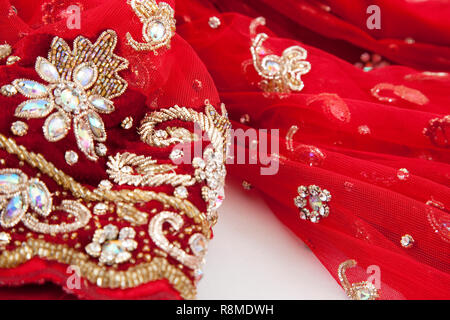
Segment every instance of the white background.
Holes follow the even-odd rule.
[[[214,228],[214,237],[210,243],[203,278],[199,283],[197,299],[346,299],[345,293],[320,262],[301,240],[292,234],[290,230],[279,221],[255,190],[245,191],[238,181],[228,181],[226,188],[226,199],[219,211],[219,219],[217,224]]]

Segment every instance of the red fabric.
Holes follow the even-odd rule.
[[[52,37],[58,35],[70,43],[79,33],[94,40],[104,29],[111,28],[119,34],[118,54],[130,60],[130,70],[122,72],[131,85],[126,93],[115,100],[116,112],[103,118],[108,129],[111,152],[128,151],[166,159],[170,151],[151,148],[139,142],[136,135],[124,133],[119,123],[128,114],[140,119],[148,111],[177,104],[198,108],[207,97],[215,106],[219,100],[226,104],[234,127],[280,129],[280,171],[274,176],[261,176],[259,165],[228,165],[229,173],[250,182],[262,194],[277,217],[308,245],[336,280],[338,265],[348,259],[357,259],[359,268],[348,276],[352,283],[367,279],[365,269],[371,265],[379,265],[381,273],[381,299],[448,299],[450,290],[450,231],[436,232],[431,221],[450,224],[450,163],[448,123],[431,131],[431,138],[423,133],[432,119],[442,119],[449,114],[450,76],[427,78],[420,75],[423,70],[450,71],[449,22],[450,7],[443,1],[410,2],[402,1],[327,1],[331,11],[322,10],[318,1],[229,0],[225,1],[201,0],[167,1],[175,7],[178,34],[172,39],[172,48],[157,56],[150,53],[138,54],[123,44],[126,31],[139,37],[141,25],[123,1],[77,1],[83,6],[82,30],[66,30],[65,21],[44,24],[39,0],[31,4],[24,0],[11,2],[18,10],[19,16],[3,10],[0,14],[0,39],[12,44],[22,60],[14,66],[0,66],[0,85],[19,77],[37,78],[32,68],[37,55],[46,55]],[[282,98],[266,94],[256,85],[260,79],[251,63],[249,26],[253,17],[266,17],[267,26],[257,29],[270,35],[264,46],[279,56],[289,46],[300,45],[307,50],[312,70],[302,78],[305,83],[303,91]],[[86,185],[95,186],[105,177],[103,160],[94,165],[81,157],[87,163],[75,170],[64,163],[60,151],[67,143],[76,146],[70,135],[60,143],[47,144],[41,134],[42,120],[32,120],[28,136],[16,140],[35,152],[41,152],[61,169]],[[314,184],[331,191],[330,215],[316,224],[301,219],[293,202],[298,186]],[[86,288],[78,296],[86,298],[178,298],[177,294],[162,280],[129,291]],[[57,265],[34,260],[13,270],[0,270],[0,277],[5,284],[46,280],[61,284]],[[378,101],[369,91],[380,82],[419,90],[429,101],[423,105],[399,98],[392,103]],[[365,72],[353,66],[363,51],[375,52],[398,65]],[[8,134],[14,107],[23,100],[19,97],[0,97],[0,103],[5,111],[0,120],[0,132]],[[382,17],[382,30],[367,30],[365,8],[371,4],[380,5]],[[286,148],[285,136],[292,124],[300,127],[293,139],[293,149]],[[416,241],[411,249],[400,247],[400,237],[410,233]],[[318,148],[324,156],[312,165],[309,145]],[[208,18],[214,15],[221,19],[220,27],[213,29],[208,26]],[[399,168],[408,168],[410,177],[402,181],[396,176]],[[41,297],[28,287],[24,287],[24,297]],[[17,161],[9,158],[2,152],[0,156],[7,159],[7,166],[17,166]],[[246,113],[251,121],[244,126],[239,120]],[[194,203],[203,211],[204,206],[199,195]],[[10,8],[8,1],[0,0],[0,8]],[[362,135],[360,126],[366,126],[371,131]],[[415,44],[405,43],[407,36],[415,39]],[[201,80],[201,88],[193,86],[194,80]],[[38,269],[36,277],[25,275]],[[160,191],[171,192],[170,188],[161,186]],[[43,178],[46,184],[55,188],[51,181]],[[8,297],[7,291],[1,291],[1,297]],[[23,168],[28,175],[36,174]]]

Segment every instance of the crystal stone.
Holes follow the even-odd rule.
[[[122,245],[122,241],[120,240],[108,240],[102,247],[102,252],[104,252],[109,255],[109,254],[114,255],[114,256],[119,254],[119,253],[124,251],[124,249]]]
[[[166,29],[163,23],[159,21],[155,21],[150,27],[149,30],[149,35],[153,41],[160,41],[163,39],[166,32]]]
[[[224,200],[225,200],[225,191],[223,186],[221,186],[217,191],[216,198],[213,205],[212,210],[216,210],[222,205]]]
[[[35,81],[31,80],[22,80],[17,82],[17,85],[23,95],[31,97],[39,97],[46,96],[48,93],[47,88],[43,85]]]
[[[78,162],[78,155],[75,151],[69,150],[71,151],[66,151],[65,156],[66,163],[70,165],[71,166]]]
[[[84,66],[77,70],[77,71],[75,75],[74,76],[74,80],[80,84],[84,87],[85,87],[91,83],[94,79],[95,75],[95,71],[92,67],[88,66]]]
[[[42,117],[46,115],[48,113],[49,109],[50,103],[48,100],[42,99],[36,99],[34,100],[30,100],[25,102],[20,105],[16,112],[16,116],[20,116],[22,114],[28,118],[37,117]]]
[[[86,154],[90,154],[94,148],[94,142],[91,136],[91,127],[83,121],[80,121],[76,129],[76,133],[78,140],[78,144],[81,150]]]
[[[70,88],[65,88],[67,89],[62,90],[60,97],[61,101],[61,104],[67,112],[78,112],[80,108],[79,109],[80,103],[80,98],[78,94],[74,90]]]
[[[114,108],[113,107],[111,103],[102,97],[93,95],[95,96],[89,96],[89,101],[95,109],[102,113],[108,113],[112,112]]]
[[[280,70],[281,69],[280,64],[276,61],[268,59],[264,61],[264,66],[263,64],[264,69],[270,73],[272,75],[277,74]]]
[[[18,186],[20,182],[20,177],[18,174],[14,173],[2,173],[4,174],[0,174],[0,193],[4,194],[13,191],[17,190]]]
[[[23,213],[25,205],[24,203],[21,195],[16,195],[11,199],[6,207],[5,212],[5,216],[4,218],[7,223],[13,221],[20,215]]]
[[[311,195],[309,198],[309,203],[313,211],[319,211],[319,209],[323,207],[323,204],[318,195]]]
[[[25,123],[21,121],[16,121],[12,123],[11,128],[11,132],[15,135],[19,136],[23,136],[27,134],[28,129],[28,125]]]
[[[199,256],[203,255],[206,253],[207,245],[207,241],[205,237],[203,235],[199,234],[196,234],[191,237],[193,237],[193,241],[190,242],[190,244],[192,251],[195,254],[193,255]]]
[[[39,184],[31,184],[28,188],[28,192],[31,206],[40,210],[45,210],[48,205],[48,195],[46,191],[47,190],[44,190],[43,186]]]
[[[372,293],[370,289],[366,287],[362,287],[356,291],[356,293],[358,300],[370,300],[372,296]]]
[[[55,113],[55,114],[46,119],[48,120],[47,127],[47,132],[49,137],[52,141],[56,141],[61,139],[66,135],[67,131],[67,126],[65,118],[59,113]]]
[[[52,64],[45,59],[42,59],[42,58],[37,61],[38,63],[37,69],[40,75],[44,77],[46,81],[55,82],[59,80],[59,74],[57,68]]]
[[[102,119],[94,112],[90,112],[87,116],[88,120],[91,130],[94,135],[95,138],[99,139],[103,139],[105,135],[104,126]]]

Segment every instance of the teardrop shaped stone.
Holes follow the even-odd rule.
[[[19,117],[34,118],[38,118],[46,116],[51,110],[51,104],[48,100],[44,99],[36,99],[34,100],[29,100],[19,105],[15,112],[15,115]]]
[[[94,80],[95,74],[95,70],[90,66],[84,66],[80,68],[79,68],[74,76],[74,81],[78,82],[80,84],[84,87],[85,87]]]
[[[47,117],[46,125],[47,129],[47,133],[49,137],[52,141],[57,141],[63,138],[64,138],[67,133],[67,125],[66,120],[60,113],[56,113],[48,118]]]
[[[194,239],[191,243],[191,248],[194,255],[199,256],[203,255],[206,253],[207,245],[207,241],[205,237],[203,235],[199,234],[192,235],[196,237]]]
[[[91,130],[93,134],[96,139],[105,139],[104,126],[102,119],[94,112],[89,112],[91,113],[88,113],[87,117]]]
[[[4,216],[2,217],[5,222],[7,223],[11,223],[17,219],[24,213],[25,205],[21,195],[20,194],[11,198],[11,199],[5,209]]]
[[[40,76],[45,80],[51,82],[57,82],[59,79],[59,73],[56,67],[47,60],[42,58],[38,60],[38,64],[37,68],[36,68]]]
[[[86,154],[90,155],[93,153],[94,147],[94,142],[91,136],[90,131],[91,133],[90,126],[90,125],[85,123],[85,121],[79,121],[78,125],[76,129],[76,134],[78,138],[78,145],[82,152]]]
[[[31,80],[22,80],[15,82],[15,83],[19,90],[19,92],[26,96],[30,98],[37,98],[46,96],[48,93],[47,88],[43,85],[35,81]]]
[[[20,182],[20,177],[18,174],[14,173],[3,173],[5,174],[0,174],[0,193],[6,193],[13,192],[18,189],[17,188]]]
[[[109,104],[109,101],[100,96],[91,96],[89,99],[90,102],[95,109],[102,113],[109,113],[113,111],[115,109],[114,108],[110,102]]]
[[[41,184],[36,183],[32,183],[28,188],[28,193],[30,200],[30,204],[32,208],[36,208],[40,210],[46,210],[48,207],[49,200],[48,195],[48,193]]]

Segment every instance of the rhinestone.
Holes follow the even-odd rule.
[[[189,243],[193,253],[197,256],[201,256],[206,254],[207,246],[207,241],[205,237],[201,234],[198,233],[193,235],[190,239]]]
[[[175,196],[179,198],[183,199],[187,198],[189,194],[187,188],[183,186],[178,186],[180,187],[175,188],[174,193]]]
[[[19,136],[25,136],[27,133],[28,129],[28,125],[24,122],[20,121],[15,121],[17,122],[13,122],[11,126],[11,131],[14,135]]]
[[[306,204],[304,198],[300,197],[302,196],[297,196],[294,200],[295,205],[299,208],[303,208],[305,205]]]
[[[21,215],[24,211],[26,205],[23,200],[21,196],[22,195],[17,195],[13,197],[12,197],[5,209],[5,211],[3,214],[3,219],[8,223],[10,223],[17,219],[19,215]]]
[[[213,203],[212,210],[216,210],[222,205],[224,200],[225,200],[225,191],[223,186],[222,186],[218,188],[215,200]]]
[[[413,246],[414,240],[412,236],[408,234],[404,234],[406,235],[403,235],[400,242],[403,248],[409,248]]]
[[[47,88],[43,85],[35,81],[31,80],[22,80],[14,83],[16,83],[16,84],[19,88],[22,94],[28,97],[42,97],[47,95],[48,93]]]
[[[276,61],[268,59],[267,59],[263,61],[263,66],[269,74],[274,75],[280,72],[281,68],[280,64]]]
[[[211,17],[210,16],[208,23],[210,27],[214,29],[218,28],[221,24],[221,22],[219,18],[215,16]]]
[[[94,143],[93,139],[91,135],[91,126],[90,126],[84,122],[86,121],[80,121],[76,129],[75,128],[79,147],[86,154],[91,154],[91,150],[92,152],[94,148]]]
[[[102,252],[106,254],[108,257],[117,256],[117,255],[125,250],[122,245],[122,241],[118,240],[109,240],[111,241],[107,241],[102,247]]]
[[[102,156],[102,157],[106,155],[107,153],[107,148],[104,144],[100,143],[98,143],[95,148],[96,150],[96,152],[98,156]]]
[[[105,203],[98,203],[94,206],[93,210],[93,213],[96,215],[103,215],[107,213],[108,207]]]
[[[55,66],[45,59],[40,59],[37,61],[38,67],[37,65],[37,70],[39,74],[45,80],[49,82],[55,82],[59,80],[59,74],[57,69]]]
[[[166,31],[166,29],[164,25],[161,21],[156,21],[152,23],[149,29],[148,34],[153,41],[160,41],[164,38]]]
[[[4,174],[0,174],[0,192],[4,194],[4,193],[8,193],[11,191],[16,191],[21,180],[19,175],[15,173],[2,173]]]
[[[111,102],[100,96],[95,95],[91,95],[88,99],[91,104],[98,112],[103,113],[109,113],[113,111],[114,109],[112,102]]]
[[[47,125],[47,134],[51,141],[56,141],[62,139],[67,133],[67,129],[68,131],[66,120],[62,114],[60,113],[54,113],[54,114],[48,117],[46,121]]]
[[[371,300],[372,296],[372,291],[367,287],[361,287],[363,288],[359,288],[356,292],[356,295],[358,300]]]
[[[91,242],[93,243],[89,243],[86,247],[86,252],[92,256],[97,257],[99,254],[100,256],[101,250],[102,248],[100,244],[95,242]]]
[[[397,171],[397,175],[398,179],[403,181],[408,179],[410,175],[408,170],[406,168],[402,168]]]
[[[32,208],[36,208],[39,210],[44,210],[48,207],[49,203],[49,196],[46,190],[45,191],[43,187],[41,184],[33,183],[35,184],[31,184],[28,188],[28,192],[30,200],[30,204]]]
[[[17,89],[12,85],[8,84],[1,87],[1,91],[2,95],[7,96],[12,96],[16,94],[17,94]]]
[[[80,68],[79,68],[74,76],[74,80],[76,81],[84,87],[85,87],[91,83],[94,79],[95,75],[95,71],[92,67],[88,66],[84,66]]]
[[[61,92],[60,101],[59,99],[57,100],[64,109],[68,112],[72,112],[77,113],[80,109],[80,98],[78,94],[74,90],[67,88]]]
[[[78,161],[78,155],[75,151],[71,150],[67,151],[66,150],[65,156],[65,160],[67,164],[71,166],[77,163]]]
[[[49,101],[45,99],[36,99],[34,100],[29,100],[21,104],[20,104],[19,108],[15,111],[15,115],[20,117],[33,118],[37,118],[46,116],[51,110],[51,105]]]

